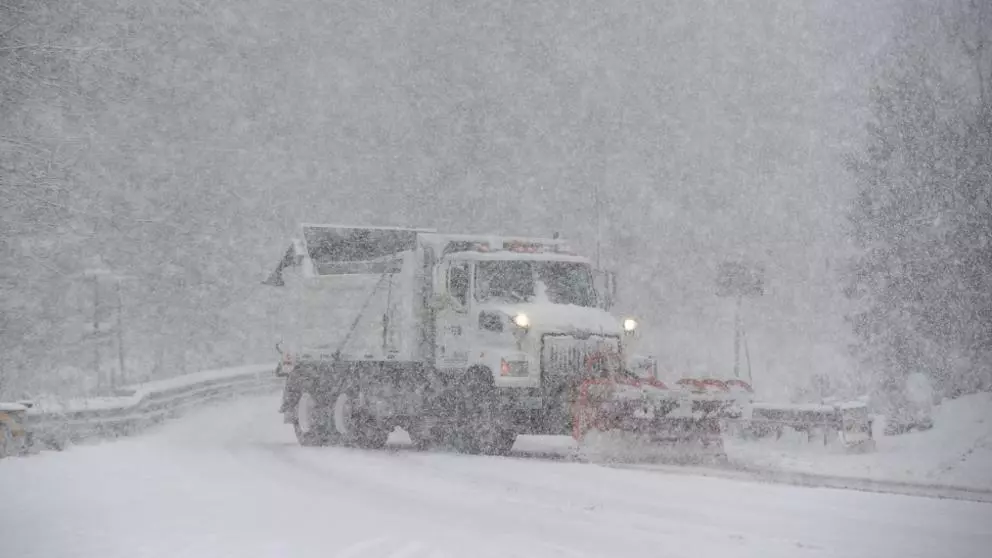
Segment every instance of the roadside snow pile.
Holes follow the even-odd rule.
[[[736,439],[727,440],[727,452],[734,463],[744,467],[905,482],[952,485],[969,488],[992,489],[992,393],[981,393],[945,401],[934,409],[934,427],[926,431],[877,438],[877,451],[866,454],[846,454],[837,449],[784,436],[781,440],[744,441]]]

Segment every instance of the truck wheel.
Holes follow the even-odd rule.
[[[465,446],[466,453],[496,456],[504,456],[509,455],[515,442],[516,437],[516,433],[509,429],[489,424],[491,425],[481,426],[469,435],[468,442]]]
[[[430,425],[413,423],[415,425],[408,425],[408,428],[404,428],[407,432],[413,446],[417,451],[424,451],[432,449],[438,446],[440,442],[438,428]]]
[[[312,386],[306,386],[297,400],[295,416],[293,420],[294,430],[299,444],[307,447],[318,446],[326,446],[331,442],[332,434],[329,428],[329,420],[327,408]]]
[[[13,444],[13,433],[6,422],[0,421],[0,458],[7,457]]]
[[[459,409],[456,436],[458,448],[466,453],[488,455],[509,455],[516,438],[516,433],[506,426],[506,421],[499,403],[497,391],[482,379],[473,378],[465,387],[457,404]]]
[[[359,393],[356,387],[350,386],[344,389],[335,397],[332,409],[332,419],[335,432],[345,444],[367,449],[379,449],[385,446],[389,435],[389,430],[384,427],[369,413],[358,405]]]

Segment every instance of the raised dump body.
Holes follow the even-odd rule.
[[[416,230],[380,229],[314,225],[302,225],[303,241],[294,241],[279,267],[267,283],[278,284],[285,289],[277,324],[282,352],[301,359],[329,360],[336,355],[344,361],[420,361],[419,346],[421,342],[417,276]]]

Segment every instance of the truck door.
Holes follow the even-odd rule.
[[[469,330],[468,332],[471,279],[471,267],[469,262],[450,262],[445,268],[442,280],[446,303],[441,306],[436,315],[437,323],[436,352],[439,368],[464,368],[468,362]]]

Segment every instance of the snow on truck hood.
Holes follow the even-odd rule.
[[[512,317],[517,314],[524,314],[529,318],[531,329],[538,332],[567,333],[575,331],[616,335],[622,334],[622,320],[599,308],[573,305],[542,303],[520,303],[518,304],[490,304],[480,306],[481,310],[502,312]]]

